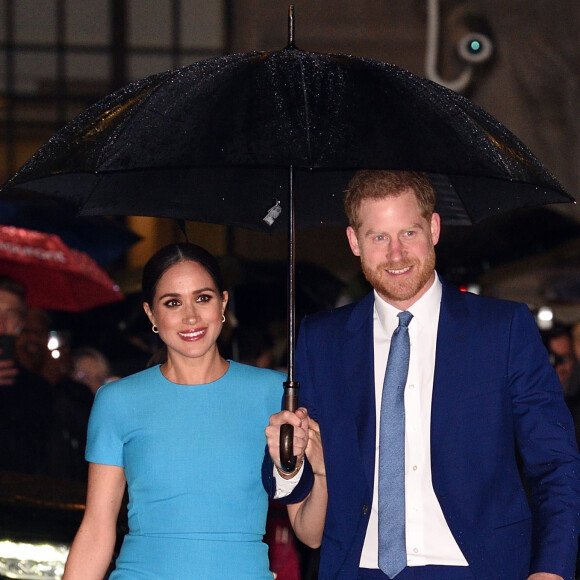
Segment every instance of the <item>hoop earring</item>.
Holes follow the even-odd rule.
[[[154,333],[158,333],[159,331],[158,332],[158,327],[155,325],[152,326],[152,330]]]
[[[224,323],[225,323],[226,319],[225,314],[222,314],[222,318],[221,322]]]

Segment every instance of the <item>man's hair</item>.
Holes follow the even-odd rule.
[[[19,282],[8,276],[0,276],[0,289],[13,294],[17,296],[24,302],[26,302],[26,293],[24,285]]]
[[[422,214],[425,219],[430,220],[435,208],[436,197],[434,189],[425,173],[413,171],[375,170],[368,170],[364,169],[357,172],[349,183],[345,192],[345,212],[351,226],[357,231],[360,226],[359,212],[362,201],[368,199],[379,200],[391,197],[397,197],[410,188],[416,196]]]

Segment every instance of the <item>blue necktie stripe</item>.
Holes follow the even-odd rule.
[[[392,335],[383,388],[380,421],[379,470],[379,568],[392,579],[406,567],[405,516],[405,486],[404,479],[405,460],[404,437],[405,431],[404,390],[408,373],[410,346],[408,327],[413,315],[406,311],[398,314],[399,324]]]

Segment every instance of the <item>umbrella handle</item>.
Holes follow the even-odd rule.
[[[293,454],[293,447],[294,429],[292,425],[288,424],[280,425],[280,460],[283,471],[291,473],[295,468],[297,458]],[[294,412],[298,409],[298,393],[299,383],[294,381],[284,382],[284,409]]]

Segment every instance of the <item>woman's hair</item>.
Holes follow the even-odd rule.
[[[366,199],[378,200],[401,195],[404,191],[411,189],[415,195],[424,218],[430,220],[435,207],[436,197],[434,189],[425,173],[412,171],[376,170],[361,170],[356,173],[349,183],[345,192],[345,212],[351,226],[356,231],[360,226],[359,212],[362,201]]]
[[[172,266],[180,262],[191,261],[198,263],[205,269],[212,278],[220,294],[223,294],[225,289],[221,270],[217,260],[212,254],[200,246],[190,243],[175,243],[166,246],[161,249],[149,259],[144,268],[142,276],[142,293],[143,301],[151,305],[153,300],[158,283],[165,272]]]

